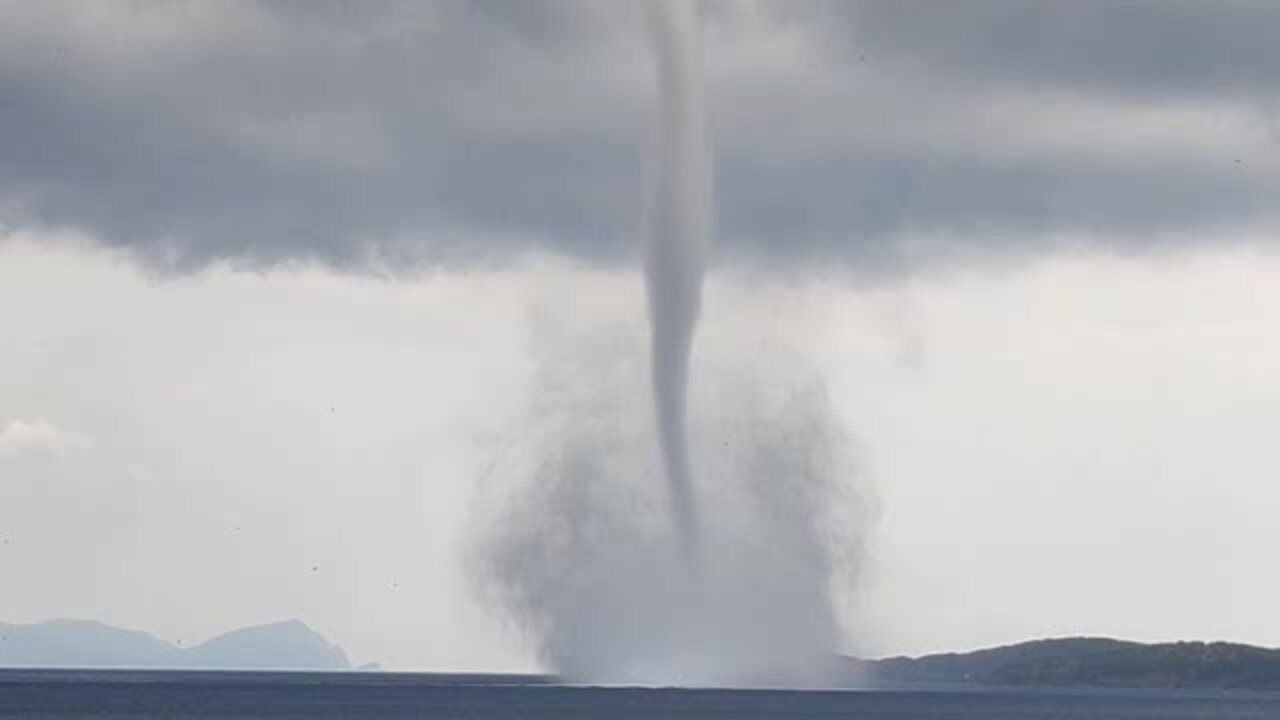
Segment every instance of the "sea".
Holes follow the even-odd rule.
[[[73,670],[0,670],[0,718],[344,718],[591,719],[810,718],[1001,720],[1112,720],[1201,718],[1219,720],[1280,720],[1280,692],[992,688],[933,686],[815,690],[583,686],[563,684],[548,677],[440,674]]]

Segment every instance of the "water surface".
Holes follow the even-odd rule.
[[[1058,689],[901,688],[869,690],[778,690],[587,687],[562,685],[542,676],[517,676],[375,673],[300,673],[180,671],[0,670],[0,718],[128,718],[151,717],[231,718],[526,718],[530,720],[610,718],[692,719],[705,718],[826,718],[994,720],[1033,719],[1072,720],[1111,720],[1209,718],[1224,720],[1274,720],[1280,717],[1280,693]]]

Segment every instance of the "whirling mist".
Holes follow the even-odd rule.
[[[758,365],[740,376],[741,355],[732,351],[717,361],[715,345],[700,353],[698,383],[691,383],[689,365],[712,230],[711,160],[706,134],[696,5],[678,0],[656,0],[648,9],[658,88],[658,128],[645,257],[649,342],[646,368],[642,328],[606,317],[604,332],[576,328],[550,340],[535,328],[534,342],[541,347],[533,406],[482,493],[470,567],[476,590],[518,624],[549,668],[574,681],[690,685],[757,684],[805,685],[832,681],[843,642],[841,600],[857,578],[862,521],[861,496],[850,482],[848,448],[820,381],[797,382],[796,362],[780,363],[761,383]],[[652,396],[634,391],[648,373]],[[753,365],[768,361],[755,352]]]
[[[696,4],[677,0],[660,0],[649,5],[660,101],[658,148],[645,266],[650,320],[652,387],[658,433],[670,493],[671,511],[687,561],[696,566],[701,552],[700,519],[689,459],[686,420],[689,359],[700,310],[703,276],[711,238],[711,168],[704,116],[700,41]]]
[[[865,514],[848,445],[819,378],[796,369],[796,360],[755,356],[753,369],[741,373],[733,347],[708,347],[691,397],[695,466],[702,493],[702,555],[696,573],[691,573],[680,537],[673,535],[662,457],[654,436],[648,394],[635,392],[645,375],[643,327],[606,321],[553,336],[540,332],[537,387],[529,412],[513,432],[514,440],[482,487],[471,579],[484,600],[514,621],[548,668],[575,682],[681,685],[816,685],[845,680],[835,656],[846,645],[842,626],[857,579]],[[761,364],[785,369],[757,379]]]

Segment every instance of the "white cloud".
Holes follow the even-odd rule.
[[[38,419],[29,421],[19,420],[11,420],[0,426],[0,460],[26,453],[54,453],[79,450],[87,446],[87,438],[77,433],[65,431],[47,420]]]
[[[297,616],[344,645],[352,657],[400,668],[477,669],[530,666],[519,642],[479,609],[464,580],[461,558],[478,477],[514,460],[509,449],[532,425],[526,415],[539,341],[558,331],[570,340],[603,323],[643,329],[642,287],[637,275],[551,263],[483,273],[440,273],[388,282],[306,269],[261,274],[218,269],[156,282],[99,250],[0,242],[0,336],[14,343],[0,354],[0,407],[31,436],[36,417],[93,437],[92,450],[44,463],[34,451],[4,461],[0,493],[6,620],[85,615],[190,642],[239,625]],[[887,653],[962,648],[1047,634],[1104,633],[1152,640],[1202,636],[1280,645],[1274,621],[1280,583],[1267,573],[1280,499],[1272,431],[1280,421],[1280,354],[1270,310],[1280,304],[1280,256],[1202,250],[1152,263],[1131,258],[1050,258],[1016,270],[941,273],[900,286],[855,287],[837,282],[780,283],[723,272],[712,273],[694,365],[695,410],[704,409],[720,368],[785,387],[804,369],[760,359],[779,346],[792,348],[803,368],[818,366],[829,382],[833,408],[849,424],[883,512],[871,536],[871,583],[857,599],[861,623],[849,637],[850,648]]]

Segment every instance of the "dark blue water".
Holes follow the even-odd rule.
[[[821,691],[571,687],[536,678],[469,675],[124,671],[0,671],[0,718],[131,718],[154,717],[227,718],[522,718],[533,720],[556,718],[849,718],[989,720],[1035,719],[1108,720],[1203,718],[1221,720],[1280,720],[1280,693],[1018,689],[901,689]]]

